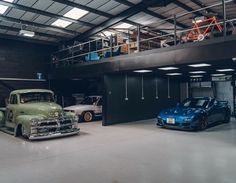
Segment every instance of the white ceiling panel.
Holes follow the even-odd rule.
[[[38,16],[35,20],[34,18],[34,22],[42,24],[46,23],[46,22],[50,19],[52,18],[45,16],[42,15]]]
[[[121,4],[112,9],[107,12],[111,14],[113,15],[116,15],[124,11],[129,8],[128,6]]]
[[[100,9],[98,8],[104,5],[109,3],[111,1],[107,0],[94,0],[87,4],[87,6],[88,6],[95,9]]]
[[[60,3],[54,2],[56,3],[54,3],[47,9],[45,10],[51,13],[57,14],[61,11],[67,6]]]
[[[19,4],[30,7],[34,4],[36,4],[34,3],[38,0],[18,0],[17,4]]]
[[[23,20],[29,21],[33,19],[36,15],[35,13],[27,12],[20,18]]]
[[[18,18],[22,16],[22,15],[26,12],[21,10],[15,9],[11,9],[7,15],[9,17]]]
[[[38,0],[32,7],[40,10],[44,10],[48,8],[51,4],[52,4],[54,3],[50,0]]]

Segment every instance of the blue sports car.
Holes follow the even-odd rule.
[[[209,97],[196,97],[192,98],[188,98],[181,103],[182,104],[177,104],[177,106],[173,108],[166,109],[160,112],[160,113],[157,118],[157,125],[164,127],[176,129],[191,130],[203,130],[207,128],[209,124],[210,125],[214,123],[222,121],[227,123],[230,122],[231,110],[229,105],[228,102],[222,101],[217,101],[216,99]]]

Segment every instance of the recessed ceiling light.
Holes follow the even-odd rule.
[[[88,11],[77,8],[74,8],[72,9],[68,12],[65,14],[63,15],[66,17],[77,20],[79,19],[88,13]]]
[[[178,76],[183,74],[181,73],[169,73],[165,75],[172,76]]]
[[[202,63],[200,64],[195,64],[187,65],[190,67],[205,67],[212,66],[210,64]]]
[[[70,25],[72,22],[66,21],[61,19],[57,19],[56,21],[51,24],[51,25],[64,28]]]
[[[151,70],[136,70],[132,72],[141,73],[149,73],[154,71]]]
[[[211,74],[211,76],[216,77],[221,76],[225,76],[225,74]]]
[[[236,57],[234,57],[233,56],[232,61],[236,61]]]
[[[120,29],[127,29],[133,26],[132,24],[126,23],[122,23],[118,25],[113,28]]]
[[[235,69],[219,69],[216,71],[221,72],[228,72],[235,71]]]
[[[207,72],[204,71],[192,71],[188,73],[195,74],[203,74]]]
[[[168,71],[169,70],[176,70],[180,68],[174,67],[163,67],[161,68],[157,68],[160,70]]]
[[[200,78],[204,76],[202,75],[193,75],[189,77],[193,78]]]
[[[4,14],[8,8],[8,6],[2,5],[0,5],[0,14]]]

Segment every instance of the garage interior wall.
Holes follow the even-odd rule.
[[[127,75],[127,96],[128,100],[126,100],[126,74],[114,74],[110,75],[104,75],[104,85],[105,91],[104,95],[103,116],[103,126],[119,123],[129,122],[134,121],[155,118],[160,110],[167,107],[175,106],[180,100],[180,83],[176,81],[170,79],[169,92],[170,99],[168,96],[168,79],[157,78],[154,76],[149,76],[143,75],[143,91],[142,88],[142,75]],[[142,92],[143,94],[143,100],[142,97]]]
[[[50,55],[56,47],[52,46],[44,45],[26,42],[6,39],[0,39],[0,105],[3,106],[5,105],[5,98],[9,95],[10,91],[17,89],[26,88],[48,88],[47,82],[42,82],[22,81],[19,79],[37,79],[37,73],[42,73],[45,80],[47,76],[47,71],[50,61]],[[1,78],[14,78],[18,80],[13,81],[5,80]]]

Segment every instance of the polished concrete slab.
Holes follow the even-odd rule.
[[[155,126],[155,120],[150,120],[104,127],[101,126],[101,122],[87,123],[80,124],[81,134],[77,136],[52,140],[31,142],[22,140],[0,132],[0,183],[107,183],[236,183],[236,120],[233,118],[231,124],[222,124],[201,132],[188,132],[163,129]]]

